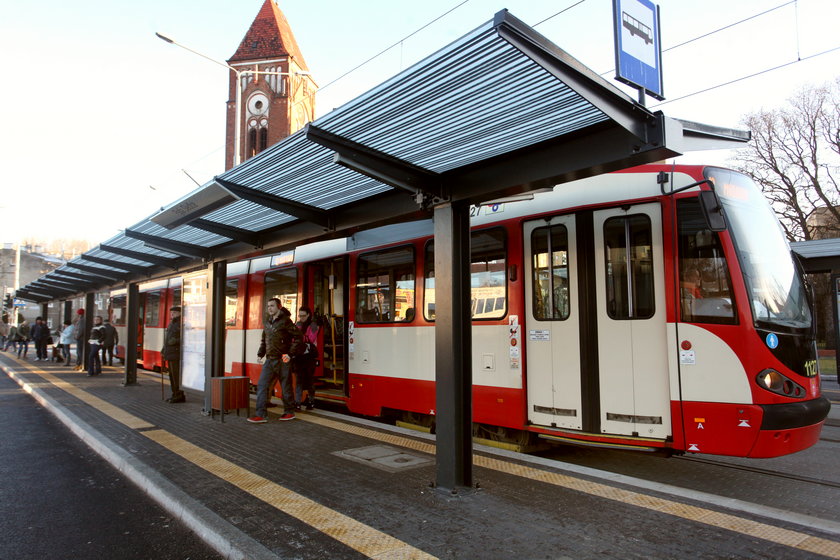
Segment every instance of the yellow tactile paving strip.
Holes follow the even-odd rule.
[[[141,433],[165,448],[261,500],[369,557],[376,559],[430,559],[435,557],[327,507],[321,505],[301,495],[206,451],[164,430],[152,430]]]
[[[139,433],[199,467],[276,508],[368,557],[375,560],[432,560],[436,557],[303,496],[217,456],[162,429],[146,429],[154,426],[93,395],[73,384],[43,370],[30,368],[25,372],[40,376],[46,383],[26,383],[31,387],[51,385],[61,389],[95,408],[115,420],[131,428],[144,430]]]
[[[665,514],[759,538],[764,540],[840,560],[840,543],[831,540],[815,537],[796,531],[786,529],[703,508],[680,503],[577,478],[483,456],[474,455],[474,465],[513,475],[543,482],[583,493],[640,507]],[[301,419],[326,427],[432,454],[435,454],[435,445],[428,443],[355,425],[341,423],[330,419],[309,415],[299,415]]]
[[[139,432],[167,449],[252,495],[371,558],[386,560],[401,558],[435,558],[426,553],[394,538],[313,501],[200,448],[164,430],[157,429]],[[732,515],[651,496],[573,477],[492,458],[474,455],[474,465],[541,482],[735,532],[793,548],[840,560],[840,542],[817,537]],[[332,429],[430,454],[436,453],[434,444],[307,414],[297,416],[302,420]],[[64,390],[116,420],[134,429],[146,429],[154,426],[90,394],[78,387],[42,370],[27,369],[49,383]]]

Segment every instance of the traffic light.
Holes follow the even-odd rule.
[[[9,309],[9,310],[13,308],[13,300],[11,294],[7,293],[4,298],[3,303],[3,308],[5,309]]]

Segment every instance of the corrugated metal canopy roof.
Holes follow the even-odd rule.
[[[147,218],[85,255],[152,271],[161,264],[143,261],[139,253],[181,264],[239,256],[266,245],[283,248],[353,228],[376,225],[418,214],[440,200],[481,201],[678,155],[695,141],[722,147],[749,139],[748,134],[677,121],[649,111],[504,10],[472,32],[203,186],[222,185],[240,199],[170,230]],[[99,265],[104,273],[116,274],[114,267]]]
[[[812,273],[824,273],[829,272],[836,273],[840,273],[840,238],[813,240],[790,243],[791,250],[796,254],[803,266],[805,272]]]

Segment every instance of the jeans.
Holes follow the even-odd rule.
[[[266,417],[267,413],[268,392],[270,387],[274,384],[275,379],[280,378],[282,393],[282,399],[285,412],[294,412],[294,397],[292,389],[292,380],[290,363],[283,363],[281,359],[277,358],[267,358],[263,365],[258,384],[256,411],[256,416],[262,417]]]
[[[77,348],[76,349],[76,366],[82,366],[83,362],[83,356],[85,347],[85,343],[81,340],[77,339],[76,344]]]
[[[63,358],[66,364],[70,364],[72,357],[71,355],[72,351],[72,344],[65,343],[61,345],[62,349]]]
[[[97,344],[90,344],[88,371],[88,375],[99,375],[101,372],[101,363],[99,354],[99,350],[100,346]]]
[[[29,344],[28,340],[26,341],[21,340],[17,342],[19,343],[18,344],[17,354],[20,359],[21,355],[25,358],[27,354],[28,350],[28,344]]]

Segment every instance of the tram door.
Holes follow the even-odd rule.
[[[307,265],[307,292],[305,299],[320,322],[320,363],[315,372],[317,390],[335,391],[341,394],[346,394],[346,351],[346,343],[345,328],[347,300],[345,273],[347,262],[346,256]]]
[[[528,418],[533,424],[596,433],[624,435],[662,439],[670,435],[670,402],[666,335],[661,220],[659,204],[645,204],[526,222],[524,230],[526,274],[526,320],[525,331],[528,401]]]
[[[664,268],[661,209],[660,204],[652,203],[593,212],[596,293],[597,341],[600,429],[604,433],[663,439],[670,435],[670,389],[667,344]]]
[[[576,224],[574,216],[560,216],[526,223],[524,229],[525,251],[526,321],[524,337],[526,346],[529,420],[534,424],[578,430],[582,429],[583,404],[581,386],[581,365],[579,315],[576,297],[578,280],[575,241]]]

